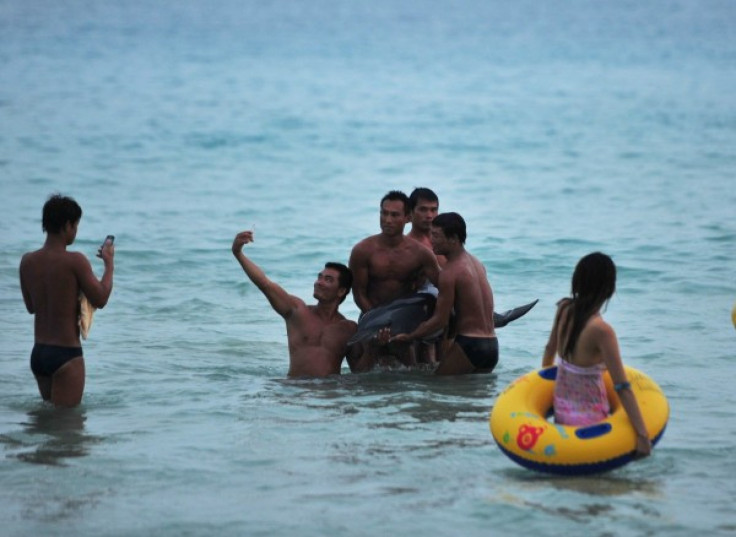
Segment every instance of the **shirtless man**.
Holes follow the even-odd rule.
[[[418,279],[425,277],[436,283],[439,272],[439,268],[436,258],[428,248],[404,235],[404,229],[409,217],[409,199],[403,192],[391,191],[382,198],[380,206],[380,222],[381,232],[364,239],[354,246],[351,253],[349,265],[355,277],[353,295],[356,303],[363,313],[377,306],[384,305],[396,299],[405,297],[415,292]]]
[[[407,236],[424,245],[432,251],[432,246],[430,234],[432,220],[437,216],[439,208],[439,199],[435,192],[425,187],[416,187],[409,196],[409,202],[411,229]],[[417,341],[417,361],[421,363],[436,364],[443,345],[447,343],[446,338],[439,337],[433,341]],[[436,297],[438,289],[427,281],[417,291],[433,293]],[[444,267],[446,260],[445,255],[436,255],[439,266]]]
[[[85,367],[79,329],[79,297],[81,291],[94,308],[104,308],[113,288],[114,246],[106,241],[96,255],[104,261],[104,272],[101,280],[97,280],[87,258],[81,253],[67,251],[67,247],[74,243],[82,213],[80,206],[72,198],[53,195],[43,207],[42,226],[47,235],[43,248],[23,255],[20,265],[20,285],[27,311],[34,315],[34,345],[31,355],[31,367],[43,399],[57,406],[68,407],[76,406],[81,402],[85,383]]]
[[[411,229],[407,236],[421,243],[431,250],[432,248],[430,234],[432,220],[437,216],[439,208],[439,200],[435,192],[428,188],[422,187],[418,187],[413,190],[409,197],[409,202]],[[446,259],[444,255],[436,255],[440,267],[444,266]]]
[[[456,213],[443,213],[432,221],[431,238],[434,252],[446,256],[447,262],[440,274],[438,286],[439,292],[437,303],[432,317],[420,325],[411,333],[394,335],[389,340],[409,342],[426,336],[447,325],[453,307],[456,315],[456,337],[444,354],[435,372],[440,375],[451,375],[490,372],[498,362],[498,344],[493,323],[493,294],[484,267],[478,259],[465,250],[466,226],[461,216]]]
[[[350,291],[352,283],[352,274],[346,266],[338,263],[326,263],[325,268],[319,273],[314,285],[313,297],[317,300],[317,304],[308,306],[300,298],[288,294],[282,287],[270,280],[258,266],[245,256],[242,250],[244,245],[254,241],[253,231],[244,231],[237,234],[232,245],[232,251],[247,276],[264,294],[275,311],[284,318],[286,324],[290,363],[288,377],[323,377],[340,374],[342,360],[349,354],[348,363],[353,370],[361,370],[360,358],[348,352],[347,342],[357,329],[356,323],[348,320],[338,311],[339,304],[343,302]]]
[[[404,235],[404,229],[409,217],[409,198],[401,191],[391,191],[382,198],[380,205],[380,233],[364,239],[354,246],[351,253],[349,264],[354,276],[353,296],[357,305],[363,313],[379,306],[385,305],[397,299],[404,298],[416,292],[417,286],[427,280],[436,283],[439,275],[439,265],[431,250],[418,242]],[[406,345],[400,345],[398,349],[393,349],[388,354],[398,354],[401,361],[407,365],[413,360]]]

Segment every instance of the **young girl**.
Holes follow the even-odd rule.
[[[650,455],[651,443],[638,404],[627,379],[620,355],[617,337],[612,327],[601,318],[600,310],[615,292],[616,268],[610,257],[597,251],[584,257],[577,263],[572,280],[572,297],[560,300],[552,329],[546,346],[542,364],[544,368],[553,365],[556,354],[560,357],[559,361],[553,401],[555,413],[555,421],[560,424],[582,426],[593,424],[606,418],[610,411],[602,375],[605,370],[609,371],[617,393],[637,435],[636,452],[638,456]]]

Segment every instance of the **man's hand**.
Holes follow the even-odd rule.
[[[96,256],[102,259],[105,265],[112,264],[114,257],[115,249],[113,244],[107,241],[100,247]]]
[[[240,253],[244,245],[250,243],[254,241],[254,235],[253,231],[242,231],[236,235],[232,245],[232,251],[235,256]]]
[[[390,340],[391,336],[390,327],[386,327],[378,330],[372,341],[379,346],[384,346],[388,344]]]
[[[414,340],[410,336],[409,338],[409,334],[405,333],[401,333],[390,337],[389,342],[393,342],[408,343]]]

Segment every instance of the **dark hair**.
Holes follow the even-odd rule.
[[[435,217],[432,222],[432,226],[438,227],[442,229],[445,236],[449,238],[453,236],[457,237],[461,244],[464,244],[467,236],[466,229],[466,224],[463,218],[458,213],[452,212],[443,213]]]
[[[413,211],[420,200],[439,203],[439,199],[435,192],[428,188],[424,187],[418,187],[413,190],[409,196],[409,207],[410,211]]]
[[[561,333],[565,335],[571,322],[571,328],[563,349],[563,357],[571,357],[578,339],[587,322],[611,297],[615,291],[616,277],[616,266],[609,256],[600,252],[595,252],[585,256],[578,261],[573,274],[571,287],[572,298],[569,302],[571,308]]]
[[[353,279],[352,271],[348,267],[343,264],[335,262],[325,262],[325,268],[334,270],[339,273],[338,280],[338,286],[347,290],[340,303],[342,303],[350,292],[352,287]]]
[[[42,230],[48,233],[59,233],[65,226],[68,222],[73,224],[79,221],[82,216],[82,210],[78,203],[72,198],[58,194],[54,194],[44,203],[42,218]]]
[[[389,191],[381,200],[380,205],[381,209],[382,208],[384,201],[399,201],[403,202],[404,206],[404,214],[408,215],[410,211],[409,206],[409,199],[404,192],[396,190]]]

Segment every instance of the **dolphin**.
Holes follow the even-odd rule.
[[[376,335],[379,330],[389,327],[393,333],[408,333],[413,331],[417,326],[431,317],[433,313],[436,300],[435,295],[428,293],[417,293],[406,298],[398,299],[388,304],[370,310],[361,316],[358,323],[358,330],[348,342],[349,345],[372,338]],[[521,317],[533,308],[538,303],[538,299],[530,303],[500,313],[494,312],[494,323],[496,328],[500,328]]]

